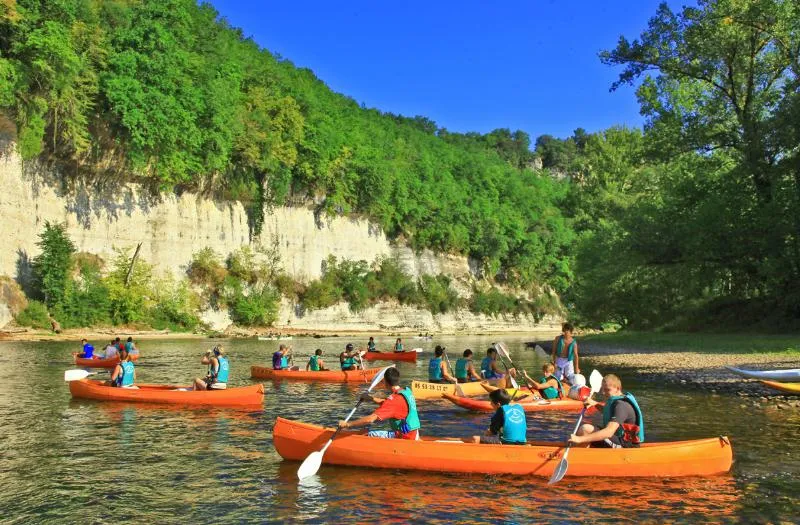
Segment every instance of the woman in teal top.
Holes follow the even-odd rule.
[[[446,382],[455,383],[456,381],[449,373],[446,363],[443,358],[444,354],[444,347],[437,345],[435,349],[435,357],[429,360],[429,382],[436,383],[442,383]]]
[[[397,338],[395,345],[394,352],[402,352],[404,351],[403,346],[401,339],[402,338]]]
[[[137,388],[134,386],[135,378],[135,370],[133,362],[131,362],[128,352],[124,349],[120,354],[120,361],[116,366],[112,374],[110,384],[115,387],[130,388]]]

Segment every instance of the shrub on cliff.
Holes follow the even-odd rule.
[[[46,329],[50,329],[49,313],[45,304],[39,301],[33,301],[29,302],[26,308],[16,316],[15,321],[21,326],[28,326],[33,328]]]
[[[67,234],[65,224],[52,224],[46,220],[44,229],[37,244],[43,251],[33,259],[33,266],[36,285],[43,296],[46,304],[51,308],[63,304],[68,283],[72,256],[77,250]]]
[[[229,310],[231,318],[235,323],[246,326],[271,326],[277,320],[280,297],[279,292],[270,286],[264,286],[259,289],[254,289],[246,294],[240,289],[233,296],[228,299]]]
[[[197,314],[200,302],[200,298],[190,288],[185,280],[176,283],[170,276],[155,281],[152,285],[152,298],[154,305],[149,312],[149,324],[155,329],[168,329],[178,331],[191,331],[197,328],[201,322]]]
[[[187,270],[187,274],[191,282],[196,285],[200,285],[215,290],[222,284],[228,272],[222,263],[221,257],[211,247],[206,247],[193,254],[193,256]]]
[[[419,281],[419,286],[422,296],[429,311],[434,314],[445,313],[449,311],[458,309],[461,305],[461,301],[456,292],[450,286],[450,278],[442,274],[437,276],[423,275]]]

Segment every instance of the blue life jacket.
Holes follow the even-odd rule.
[[[222,383],[227,383],[229,375],[229,363],[226,357],[221,356],[217,356],[219,367],[215,378],[215,382]]]
[[[281,368],[289,368],[289,361],[288,357],[284,356],[282,356],[281,359]]]
[[[563,387],[561,383],[554,375],[549,375],[551,376],[543,377],[537,382],[544,383],[552,379],[556,380],[558,387],[549,387],[540,390],[541,395],[546,399],[556,399],[562,397]]]
[[[394,393],[400,395],[406,400],[409,409],[408,414],[404,420],[390,418],[390,425],[392,429],[401,434],[406,434],[414,430],[418,430],[421,426],[414,396],[410,388],[407,387]]]
[[[84,358],[92,358],[94,349],[93,345],[87,343],[83,345],[83,350]]]
[[[455,368],[455,377],[458,379],[467,379],[468,375],[468,366],[471,359],[465,358],[459,358],[456,363]]]
[[[569,345],[567,349],[568,353],[567,359],[572,362],[574,355],[574,351],[576,343],[576,340],[573,338],[572,342]],[[559,335],[559,339],[557,347],[557,357],[563,357],[561,355],[564,343],[564,337]]]
[[[620,396],[613,396],[608,399],[603,410],[603,427],[607,426],[613,416],[615,404],[620,401],[628,402],[634,409],[636,420],[635,424],[624,423],[620,422],[620,425],[615,434],[622,441],[637,445],[645,441],[645,434],[643,416],[640,408],[633,394],[626,392]]]
[[[133,385],[134,381],[134,364],[129,361],[124,361],[119,364],[123,372],[116,377],[116,386],[120,387]]]
[[[274,370],[280,370],[283,368],[282,365],[282,357],[280,351],[277,351],[273,354],[272,359],[272,365]]]
[[[499,377],[496,372],[492,368],[492,361],[493,361],[491,357],[487,356],[482,360],[481,365],[481,370],[483,374],[485,379],[493,379]]]
[[[442,358],[438,357],[439,358],[433,358],[429,360],[429,380],[440,381],[443,377],[441,368]]]
[[[128,353],[130,353],[134,352],[134,343],[129,341],[124,344],[125,348]]]
[[[527,440],[526,436],[527,430],[527,425],[526,416],[523,408],[518,404],[509,404],[500,406],[503,411],[504,421],[502,432],[500,439],[502,443],[525,443]]]

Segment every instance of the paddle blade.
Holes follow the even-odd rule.
[[[318,471],[321,465],[323,457],[323,451],[315,451],[310,454],[303,462],[297,471],[298,479],[302,480],[311,476],[315,475]]]
[[[85,370],[75,369],[70,370],[66,370],[64,376],[64,381],[68,381],[67,382],[80,380],[94,374]]]
[[[568,467],[568,463],[566,455],[566,451],[565,454],[557,466],[548,482],[549,485],[555,484],[561,480],[565,475],[567,471]]]
[[[603,376],[598,370],[594,369],[590,375],[589,381],[591,389],[593,393],[600,391],[602,384]]]
[[[516,389],[519,389],[519,385],[513,376],[509,373],[508,372],[508,377],[510,380],[512,387]]]
[[[411,351],[415,352],[420,353],[424,351],[423,348],[419,347],[411,350]]]
[[[549,357],[547,353],[541,346],[537,344],[535,347],[535,352],[538,356],[543,358],[546,359]]]
[[[496,349],[501,356],[510,361],[510,355],[508,352],[507,348],[503,342],[495,342],[492,346]]]
[[[385,367],[379,371],[374,378],[368,389],[368,392],[372,391],[383,379],[386,372],[389,368],[394,368],[394,364],[389,366]]]

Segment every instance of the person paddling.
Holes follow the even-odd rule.
[[[376,345],[376,344],[373,337],[370,337],[368,342],[367,347],[368,352],[377,352]]]
[[[365,401],[372,401],[380,406],[371,414],[353,421],[339,421],[339,428],[350,428],[367,426],[376,421],[388,421],[392,430],[377,430],[368,432],[368,437],[389,438],[396,438],[414,440],[419,440],[420,423],[414,396],[410,388],[399,386],[400,380],[400,372],[395,368],[387,368],[384,377],[384,384],[391,392],[389,396],[385,398],[376,397],[368,393],[362,394],[361,399]]]
[[[444,347],[437,345],[435,348],[435,357],[429,360],[429,364],[428,381],[432,383],[445,383],[443,382],[455,383],[456,379],[452,376],[449,373],[447,365],[443,358],[444,352],[445,351]]]
[[[458,359],[455,365],[455,376],[459,384],[460,383],[466,383],[471,380],[480,381],[481,379],[480,375],[476,372],[471,358],[473,354],[472,349],[466,349],[463,353],[463,357]]]
[[[125,349],[128,353],[131,359],[135,359],[139,354],[139,350],[134,343],[132,337],[128,337],[125,345]]]
[[[578,345],[573,336],[574,327],[571,323],[565,322],[562,326],[562,334],[554,339],[552,346],[552,361],[555,367],[555,376],[560,380],[572,383],[574,374],[580,374]]]
[[[351,342],[346,345],[345,351],[341,352],[339,357],[341,370],[344,371],[356,370],[358,367],[356,359],[360,354],[356,351],[355,352],[354,346]]]
[[[224,350],[222,346],[216,346],[211,350],[207,350],[201,361],[202,364],[208,365],[208,371],[205,379],[195,378],[193,388],[195,390],[221,390],[226,389],[229,375],[229,364],[228,360],[224,355]]]
[[[329,370],[325,367],[324,361],[322,359],[323,352],[321,349],[317,349],[314,355],[310,356],[309,360],[306,366],[306,371],[325,371]]]
[[[497,361],[497,351],[494,347],[490,347],[487,351],[487,356],[481,361],[481,375],[486,379],[501,379],[506,375],[500,371]]]
[[[273,353],[272,360],[272,365],[274,370],[278,370],[289,369],[289,359],[292,354],[292,349],[288,345],[280,344],[278,350]]]
[[[628,392],[623,393],[621,380],[615,374],[608,374],[603,378],[601,391],[607,398],[603,411],[603,421],[601,429],[596,429],[592,424],[583,424],[576,434],[570,435],[569,442],[576,444],[587,444],[591,447],[598,448],[629,448],[638,447],[645,441],[643,416],[640,408],[634,396]],[[594,400],[590,398],[585,402],[589,407],[599,404]]]
[[[92,359],[97,359],[97,357],[93,355],[94,351],[94,347],[90,344],[86,338],[81,339],[82,348],[82,352],[75,354],[77,358]]]
[[[394,349],[394,352],[404,352],[404,350],[401,338],[397,337]]]
[[[134,386],[135,378],[135,368],[127,351],[123,349],[120,355],[120,361],[114,368],[109,384],[114,387],[129,388],[139,388]]]
[[[490,392],[489,396],[492,406],[496,410],[490,421],[490,425],[484,436],[473,436],[473,443],[490,444],[501,444],[524,445],[527,440],[526,436],[527,430],[527,419],[523,407],[516,403],[511,402],[511,395],[505,389],[498,389]]]
[[[543,365],[542,369],[543,375],[538,382],[532,379],[527,373],[523,371],[524,375],[527,380],[530,387],[539,391],[542,398],[547,399],[560,399],[565,397],[562,383],[554,376],[555,367],[552,363],[548,362]]]

